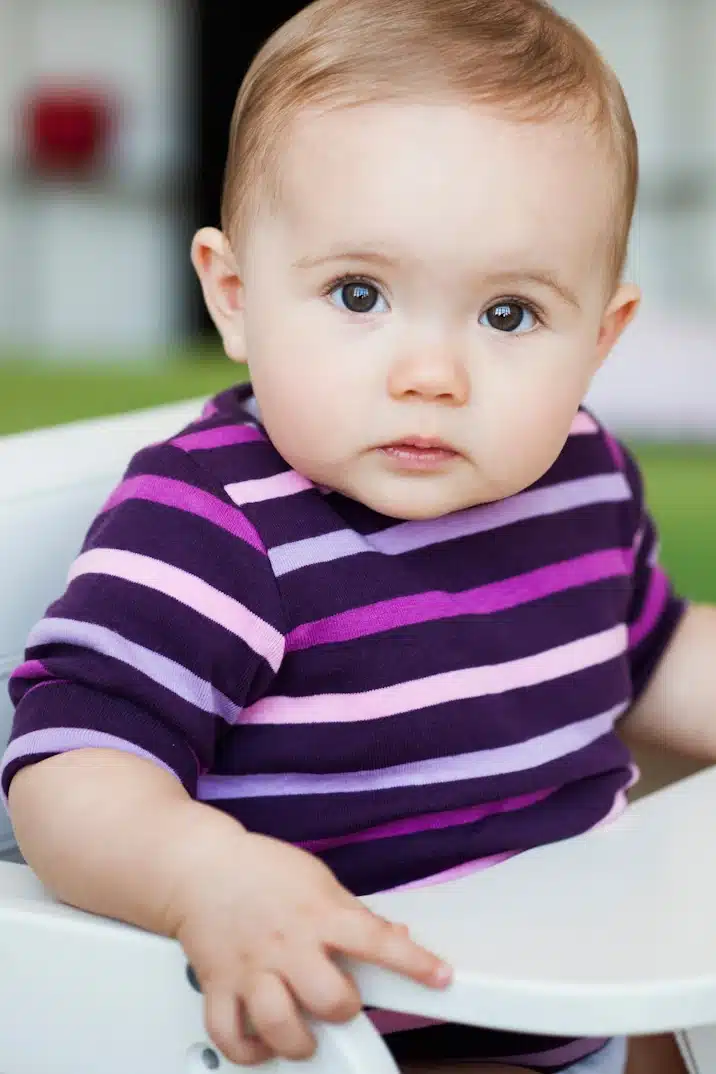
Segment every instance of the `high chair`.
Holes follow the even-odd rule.
[[[445,884],[370,897],[365,902],[385,916],[408,923],[414,935],[454,965],[455,981],[446,992],[432,991],[374,967],[351,964],[366,1005],[497,1028],[554,1035],[604,1036],[675,1031],[690,1074],[716,1074],[716,991],[716,768],[702,772],[636,802],[613,824],[580,837],[523,854],[485,872]],[[211,1044],[203,1026],[202,1003],[178,943],[58,903],[20,859],[6,814],[0,808],[0,958],[0,1074],[196,1074],[237,1071]],[[0,439],[0,751],[7,741],[12,716],[5,682],[21,657],[28,631],[64,587],[65,574],[92,519],[137,448],[172,434],[199,413],[201,402],[194,401]],[[267,1074],[396,1074],[395,1062],[365,1014],[344,1027],[315,1026],[320,1047],[309,1062],[273,1061],[259,1068]]]

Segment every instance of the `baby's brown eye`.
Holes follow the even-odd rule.
[[[498,331],[514,334],[532,330],[537,322],[535,315],[525,306],[517,302],[507,301],[492,305],[483,315],[481,322]]]
[[[379,290],[375,285],[357,280],[342,284],[334,289],[331,294],[339,307],[353,313],[367,313],[374,312],[379,303],[383,300]]]

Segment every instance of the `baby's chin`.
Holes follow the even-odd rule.
[[[489,502],[493,497],[480,494],[480,490],[460,491],[440,486],[441,482],[418,477],[409,477],[390,482],[390,487],[361,487],[360,483],[356,487],[337,490],[348,496],[381,515],[401,521],[430,521]]]

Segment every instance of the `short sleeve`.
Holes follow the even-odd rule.
[[[631,494],[628,504],[629,517],[627,522],[632,564],[631,592],[627,619],[630,668],[634,701],[642,694],[667,647],[684,613],[686,602],[675,594],[671,582],[660,561],[659,553],[660,549],[656,525],[645,504],[644,485],[642,474],[634,456],[624,445],[612,441],[613,451],[618,460],[627,480]]]
[[[190,454],[170,442],[147,448],[134,457],[123,479],[91,526],[80,553],[71,568],[66,590],[29,634],[24,662],[11,677],[10,691],[15,710],[11,738],[2,762],[2,793],[6,797],[12,778],[23,766],[62,752],[91,747],[120,749],[151,760],[175,774],[194,797],[199,775],[211,770],[218,736],[239,719],[242,709],[265,691],[279,668],[284,652],[283,620],[276,582],[265,549],[255,528]]]

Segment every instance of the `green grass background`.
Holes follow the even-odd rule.
[[[234,382],[241,371],[213,350],[187,350],[160,364],[154,361],[99,365],[89,368],[59,366],[19,360],[0,362],[0,436],[82,418],[111,414],[195,396],[208,396]],[[716,442],[711,445],[690,445],[632,444],[643,467],[650,506],[660,528],[664,562],[680,592],[692,598],[716,603]]]

